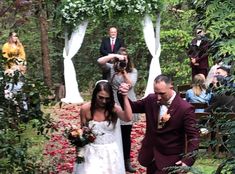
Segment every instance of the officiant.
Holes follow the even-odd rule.
[[[102,40],[100,47],[100,54],[103,56],[105,56],[111,53],[117,53],[120,48],[123,47],[124,47],[124,43],[122,39],[118,37],[118,31],[116,27],[110,27],[108,31],[108,37],[104,37]],[[108,79],[108,75],[110,73],[104,70],[106,69],[102,69],[102,78],[104,79]]]

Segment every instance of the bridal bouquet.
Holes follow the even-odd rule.
[[[83,150],[82,146],[83,147],[88,144],[94,142],[96,138],[96,136],[93,132],[92,134],[92,128],[84,127],[80,128],[74,128],[66,129],[65,131],[65,135],[68,139],[72,145],[76,147],[77,155],[76,163],[82,163],[84,161]]]

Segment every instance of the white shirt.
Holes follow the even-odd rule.
[[[170,106],[176,95],[176,93],[177,92],[173,91],[173,94],[171,98],[167,101],[168,105],[169,106],[163,105],[160,106],[160,110],[159,114],[160,118],[168,111],[168,107]]]
[[[200,46],[202,40],[197,40],[197,41],[196,45],[199,46]]]
[[[116,38],[110,38],[110,45],[115,44]]]

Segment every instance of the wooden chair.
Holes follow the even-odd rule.
[[[203,112],[201,113],[196,113],[196,117],[199,122],[204,120],[208,121],[207,122],[205,127],[208,129],[208,133],[206,134],[200,134],[200,138],[201,142],[200,141],[199,149],[207,149],[207,152],[210,153],[212,152],[212,145],[214,148],[215,155],[219,155],[220,151],[220,147],[224,144],[223,139],[224,136],[229,136],[229,133],[220,125],[224,123],[221,123],[223,119],[234,121],[235,121],[235,113],[226,113],[225,115],[221,113],[211,113]],[[210,142],[208,145],[208,141],[213,143],[211,144]]]
[[[195,109],[204,109],[208,108],[208,103],[189,103],[195,107]]]
[[[207,122],[205,126],[204,126],[208,132],[207,133],[203,133],[201,129],[200,130],[200,140],[199,149],[206,149],[209,154],[213,151],[212,150],[210,143],[211,139],[211,133],[210,120],[209,122],[210,116],[211,114],[207,112],[203,112],[199,113],[194,113],[196,114],[196,118],[198,122],[199,123],[204,121],[205,119],[206,121]],[[187,140],[188,142],[187,138],[187,135],[185,135],[185,153],[187,153]],[[199,127],[201,126],[199,125],[198,125]]]
[[[210,143],[212,138],[211,133],[212,133],[211,122],[210,120],[211,114],[207,112],[202,111],[204,112],[196,112],[196,118],[198,122],[198,125],[200,129],[200,142],[199,149],[207,149],[207,152],[210,153],[212,152],[211,144]],[[203,109],[203,110],[207,108],[208,106],[208,104],[206,103],[189,103],[195,107],[195,109]]]
[[[228,120],[231,121],[235,121],[235,113],[225,113],[227,114],[221,113],[215,113],[217,114],[213,114],[213,116],[216,121],[216,122],[214,126],[215,130],[215,138],[216,142],[215,149],[215,154],[218,155],[219,155],[220,151],[220,147],[224,144],[224,140],[223,137],[228,136],[229,136],[229,132],[227,132],[225,128],[222,126],[220,125],[223,124],[222,120],[226,119],[228,122]]]
[[[182,98],[185,98],[185,94],[187,90],[191,88],[191,85],[189,84],[184,84],[182,85],[178,85],[177,87],[177,91]]]
[[[207,152],[210,154],[212,151],[212,147],[211,143],[212,139],[212,135],[211,114],[207,112],[198,112],[200,113],[195,113],[196,115],[196,120],[197,118],[200,134],[200,142],[199,149],[207,149]]]
[[[177,86],[177,90],[178,92],[183,91],[185,91],[191,88],[191,85],[189,84],[182,84],[184,85],[179,85]]]
[[[210,116],[211,114],[207,112],[198,112],[200,113],[196,113],[195,112],[197,121],[199,124],[198,126],[200,127],[200,124],[204,123],[205,123],[205,126],[202,126],[204,130],[206,130],[209,132],[203,132],[201,128],[200,130],[200,142],[199,149],[207,149],[207,152],[210,153],[212,152],[211,146],[208,142],[212,141],[211,140],[211,133],[210,120],[209,122]],[[206,103],[189,103],[195,107],[195,109],[204,109],[208,107],[208,104]],[[187,148],[187,142],[186,144],[186,150]],[[186,135],[186,139],[187,141],[187,137]]]
[[[220,113],[213,113],[203,112],[199,113],[194,113],[196,114],[196,118],[200,124],[200,122],[205,122],[205,128],[209,131],[205,134],[203,134],[200,130],[200,142],[199,149],[207,149],[207,152],[210,153],[212,152],[212,146],[216,148],[214,150],[215,154],[215,155],[219,155],[220,151],[220,147],[224,144],[223,136],[229,136],[229,133],[225,131],[224,127],[221,126],[221,121],[224,119],[228,120],[235,121],[235,113],[228,113],[224,114]],[[196,109],[204,109],[208,107],[209,106],[205,103],[191,103],[195,108]],[[186,146],[186,151],[187,149],[187,144]],[[186,139],[187,141],[187,136]]]

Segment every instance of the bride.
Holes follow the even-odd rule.
[[[73,174],[125,174],[124,160],[122,153],[121,147],[120,127],[117,123],[119,118],[124,121],[130,121],[132,117],[132,111],[127,96],[123,94],[124,104],[124,110],[114,102],[113,91],[111,85],[105,80],[101,80],[97,82],[93,91],[91,102],[82,105],[80,112],[82,126],[87,126],[91,128],[93,133],[97,136],[94,142],[84,146],[84,162],[75,164]]]

